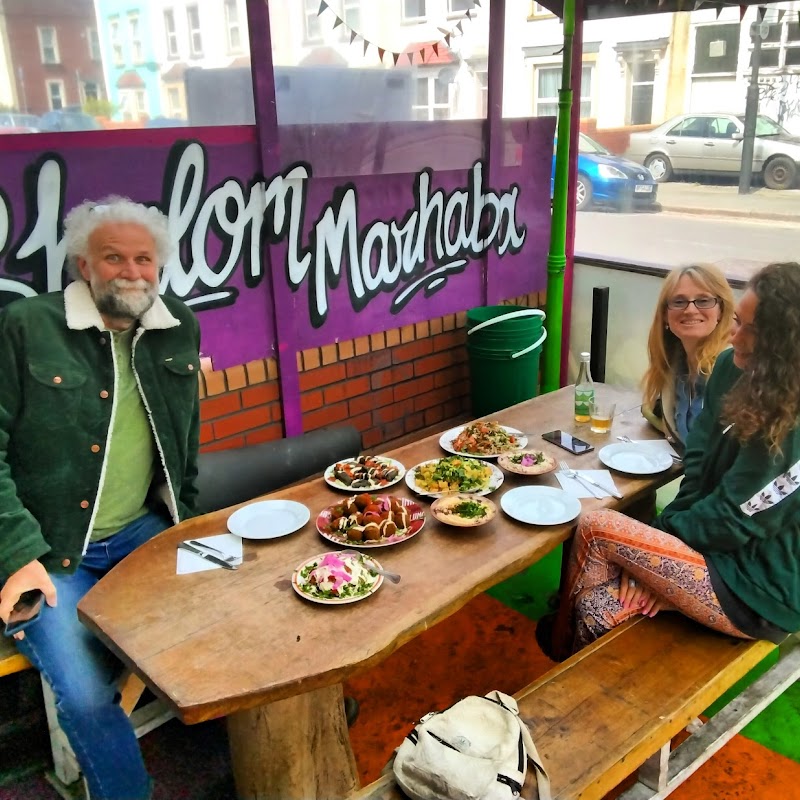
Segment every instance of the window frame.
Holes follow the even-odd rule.
[[[197,1],[186,5],[187,34],[189,46],[189,58],[203,58],[204,54],[202,35],[202,28],[199,9],[200,5]],[[192,14],[196,14],[196,27],[193,27]]]
[[[303,14],[303,39],[305,44],[314,44],[322,42],[324,38],[322,32],[319,15],[319,3],[315,0],[303,0],[302,12]],[[316,33],[313,31],[315,27]]]
[[[63,79],[59,78],[48,78],[45,82],[48,105],[48,109],[54,111],[65,109],[67,105],[66,98],[65,83]],[[61,105],[57,107],[53,105],[53,94],[50,89],[54,86],[58,87],[59,100]]]
[[[167,60],[179,60],[180,56],[180,52],[175,15],[175,9],[172,7],[163,9],[163,17],[166,45],[166,56]]]
[[[99,35],[99,32],[96,27],[89,26],[85,31],[89,56],[92,61],[102,62],[102,52]]]
[[[438,81],[441,70],[437,68],[427,69],[423,68],[415,71],[413,78],[415,83],[413,100],[411,105],[412,117],[413,121],[434,121],[451,118],[453,102],[452,84],[447,85],[447,103],[436,102],[436,81]],[[427,81],[427,101],[424,105],[417,102],[416,88],[420,81]],[[436,110],[447,109],[447,116],[443,118],[436,116]],[[417,118],[416,112],[426,110],[426,115],[424,119]]]
[[[559,74],[559,87],[561,83],[562,65],[555,62],[533,63],[533,106],[532,110],[533,116],[558,116],[558,89],[553,97],[543,98],[539,96],[539,76],[542,71],[548,71],[557,70]],[[596,61],[583,59],[581,67],[583,71],[588,69],[589,81],[581,80],[581,95],[578,99],[580,106],[588,104],[589,108],[587,116],[581,115],[581,118],[591,118],[594,111],[593,89]],[[555,114],[541,115],[538,110],[541,104],[555,105],[556,109]],[[588,89],[588,95],[584,94]]]
[[[239,9],[237,0],[224,0],[223,7],[226,29],[226,44],[228,53],[241,53],[243,49],[242,40],[241,22],[239,18]],[[235,43],[234,38],[237,40]]]
[[[412,0],[417,3],[422,3],[423,14],[409,15],[406,11],[406,4],[407,0],[400,0],[401,20],[402,24],[415,24],[426,23],[428,16],[427,0]]]
[[[37,34],[39,45],[41,63],[44,65],[57,65],[61,63],[58,44],[57,27],[50,25],[44,25],[42,26],[37,26]],[[44,31],[51,31],[52,39],[51,43],[46,45],[44,39]],[[52,59],[46,58],[45,52],[46,48],[52,50]]]
[[[143,63],[144,59],[143,47],[141,35],[140,18],[138,11],[136,12],[129,12],[127,16],[127,24],[129,37],[131,60],[132,64],[139,64]]]
[[[108,19],[109,31],[109,44],[111,52],[111,61],[116,66],[123,66],[125,62],[121,37],[120,18],[116,15]]]
[[[466,11],[473,11],[477,9],[473,0],[463,0],[471,4],[465,9],[452,9],[452,3],[458,0],[446,0],[447,12],[447,18],[460,18],[465,15]]]

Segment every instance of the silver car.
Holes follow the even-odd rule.
[[[738,174],[741,168],[744,125],[744,115],[720,113],[691,113],[674,117],[650,131],[631,134],[625,156],[648,167],[656,181],[665,182],[677,173]],[[789,189],[794,186],[800,169],[800,137],[793,136],[772,119],[759,115],[756,122],[753,162],[753,174],[761,173],[765,184],[769,189]]]

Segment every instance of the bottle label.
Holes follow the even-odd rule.
[[[589,418],[590,411],[590,406],[594,399],[595,393],[593,388],[576,388],[574,397],[575,411],[576,418],[577,416]]]

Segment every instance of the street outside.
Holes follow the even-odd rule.
[[[577,214],[575,256],[591,257],[641,265],[671,268],[692,263],[713,263],[722,268],[729,278],[745,280],[764,264],[776,261],[800,261],[800,190],[776,191],[756,186],[750,194],[739,195],[737,185],[701,184],[684,181],[675,181],[659,185],[658,195],[662,210],[658,212],[622,213],[611,210],[592,210]]]

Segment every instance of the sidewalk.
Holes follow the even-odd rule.
[[[658,199],[664,211],[689,214],[702,214],[708,216],[744,217],[777,221],[800,221],[800,190],[775,191],[756,184],[748,195],[739,195],[737,185],[712,185],[693,183],[687,180],[678,180],[658,185]]]

